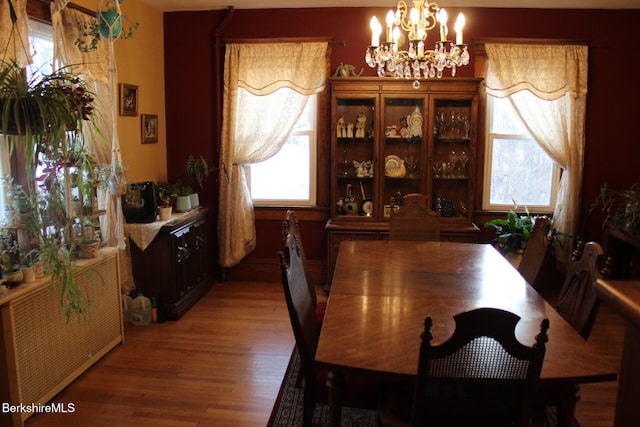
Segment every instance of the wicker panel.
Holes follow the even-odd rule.
[[[89,315],[85,318],[71,318],[68,322],[59,302],[59,294],[57,288],[50,291],[45,288],[13,304],[13,310],[17,373],[19,385],[20,401],[24,403],[42,403],[80,374],[84,365],[88,366],[97,360],[94,356],[110,343],[121,338],[120,305],[117,259],[114,252],[112,255],[98,261],[87,269],[80,267],[75,279],[90,301]]]

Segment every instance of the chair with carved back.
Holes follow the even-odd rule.
[[[518,270],[525,280],[533,287],[537,288],[539,278],[546,262],[549,262],[550,253],[555,233],[555,230],[550,230],[551,219],[546,216],[539,216],[536,219],[532,230],[527,241],[527,245],[521,259]]]
[[[288,234],[285,241],[286,254],[282,251],[278,252],[279,265],[286,303],[300,361],[302,378],[304,382],[304,393],[303,426],[311,426],[312,419],[316,403],[328,403],[327,381],[331,376],[330,372],[318,366],[315,362],[315,356],[321,327],[316,320],[315,316],[313,298],[311,288],[307,283],[301,256],[300,246],[294,235]],[[345,403],[357,407],[375,407],[377,400],[377,382],[368,378],[359,377],[347,379],[345,389]]]
[[[294,210],[287,210],[285,218],[282,224],[282,233],[283,241],[287,241],[288,234],[294,236],[297,242],[297,246],[305,277],[310,289],[310,293],[315,311],[315,315],[318,322],[320,325],[322,323],[326,309],[326,301],[318,301],[315,288],[312,281],[306,256],[300,232],[298,220]],[[287,246],[285,244],[285,250],[287,250]]]
[[[605,259],[602,245],[592,241],[585,244],[578,242],[577,247],[573,254],[572,260],[567,270],[567,274],[556,303],[556,309],[580,334],[586,340],[589,336],[596,318],[600,303],[595,291],[595,283],[600,278],[605,278],[609,276],[612,262],[611,256]]]
[[[454,316],[456,328],[452,336],[442,344],[431,345],[433,319],[426,316],[420,345],[418,370],[413,391],[413,398],[405,396],[404,401],[413,401],[410,413],[391,413],[388,408],[397,409],[399,405],[384,407],[380,413],[381,424],[385,426],[493,426],[529,426],[538,382],[544,360],[549,324],[547,318],[541,322],[540,329],[531,347],[522,343],[515,337],[515,328],[521,317],[508,311],[494,308],[476,308]]]
[[[390,212],[390,240],[402,240],[435,241],[440,240],[440,214],[430,209],[427,204],[427,196],[416,193],[411,193],[403,196],[403,204],[399,210]]]

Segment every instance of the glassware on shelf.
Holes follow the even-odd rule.
[[[408,177],[412,178],[416,176],[416,171],[418,166],[419,158],[416,156],[408,156],[404,158],[408,171]]]
[[[430,163],[434,173],[434,177],[439,179],[442,175],[444,162],[443,162],[439,159],[435,158],[437,159],[430,159]]]
[[[454,150],[449,154],[450,170],[450,174],[454,177],[455,177],[459,176],[458,163],[459,157]]]
[[[468,161],[469,161],[469,155],[464,151],[462,151],[459,157],[459,162],[460,160],[462,170],[462,174],[464,177],[468,177],[467,169],[466,169]]]

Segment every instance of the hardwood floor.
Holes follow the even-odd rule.
[[[54,398],[54,402],[75,404],[76,412],[65,414],[36,414],[26,422],[27,427],[83,426],[264,426],[268,419],[294,344],[280,283],[233,282],[214,285],[213,289],[178,321],[139,327],[127,326],[125,332],[126,342],[115,349]],[[576,416],[582,427],[612,427],[617,382],[582,386]],[[602,306],[590,339],[597,345],[601,353],[617,367],[619,363],[623,331],[623,320],[607,306]]]
[[[125,343],[117,347],[88,371],[54,398],[55,402],[74,403],[76,410],[73,414],[36,414],[26,422],[29,427],[52,426],[265,426],[269,417],[294,345],[294,340],[280,283],[238,283],[218,284],[179,320],[142,327],[126,326]]]

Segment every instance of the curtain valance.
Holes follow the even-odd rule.
[[[488,61],[487,79],[485,83],[488,94],[498,97],[506,97],[523,90],[528,90],[541,99],[548,100],[554,100],[563,97],[568,91],[572,97],[586,96],[587,90],[587,46],[579,45],[545,45],[523,44],[493,44],[489,43],[485,45]]]
[[[326,76],[326,68],[325,55],[327,48],[327,42],[307,42],[303,43],[283,43],[231,44],[227,45],[227,58],[234,57],[238,64],[238,86],[258,96],[270,94],[281,88],[290,88],[303,95],[311,95],[322,90]]]

